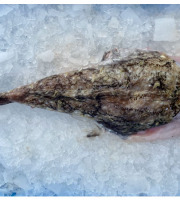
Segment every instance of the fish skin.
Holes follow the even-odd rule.
[[[97,66],[47,77],[34,83],[17,88],[5,93],[0,93],[0,105],[13,102],[17,102],[35,107],[49,109],[68,113],[72,113],[78,111],[83,115],[87,115],[92,117],[98,122],[102,124],[107,128],[118,134],[126,136],[154,127],[168,123],[176,116],[180,109],[180,68],[176,65],[175,61],[165,54],[155,51],[147,51],[137,50],[137,51],[121,60],[116,54],[116,59],[113,60],[113,53],[109,52],[104,55],[102,62]],[[108,60],[108,55],[111,55],[111,61]]]

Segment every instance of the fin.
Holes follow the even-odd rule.
[[[113,60],[117,60],[118,59],[119,61],[120,57],[120,51],[116,48],[115,48],[111,50],[104,53],[104,54],[101,61]]]
[[[101,135],[101,131],[102,129],[99,124],[96,124],[96,126],[97,128],[89,132],[86,137],[91,138],[92,137],[96,137]]]

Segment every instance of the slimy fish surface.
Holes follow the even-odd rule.
[[[83,115],[91,116],[96,121],[117,134],[127,136],[135,134],[140,131],[166,124],[170,122],[178,113],[180,109],[180,68],[176,65],[175,61],[165,54],[155,51],[143,51],[139,50],[132,54],[122,59],[118,56],[118,49],[105,53],[101,63],[93,67],[47,77],[34,83],[20,87],[4,93],[0,94],[0,105],[17,102],[31,106],[59,111],[67,113],[71,113],[78,111]]]

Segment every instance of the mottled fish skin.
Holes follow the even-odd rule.
[[[180,68],[176,65],[175,61],[165,54],[155,51],[141,51],[139,50],[123,59],[115,59],[108,63],[106,60],[95,67],[88,68],[48,77],[31,84],[17,88],[6,93],[2,93],[0,97],[0,105],[12,102],[17,102],[29,105],[33,107],[47,108],[67,113],[72,113],[78,110],[81,114],[91,116],[98,122],[102,124],[116,133],[127,136],[150,128],[168,123],[180,111]],[[105,54],[103,58],[107,58]]]

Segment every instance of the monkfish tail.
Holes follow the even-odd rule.
[[[12,103],[12,102],[7,95],[7,93],[0,93],[0,105],[4,105],[7,104]]]
[[[0,105],[3,105],[15,102],[22,103],[26,103],[24,102],[26,97],[27,97],[29,90],[27,86],[23,86],[18,88],[17,88],[7,92],[1,93],[0,94]]]

